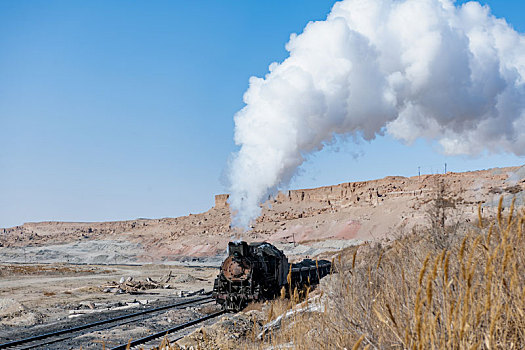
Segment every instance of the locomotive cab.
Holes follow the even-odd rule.
[[[249,249],[247,242],[243,241],[236,241],[234,242],[229,242],[228,245],[228,254],[229,256],[233,256],[238,255],[236,256],[244,257],[248,255]]]

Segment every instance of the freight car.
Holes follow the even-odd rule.
[[[229,311],[239,311],[251,302],[272,299],[279,294],[283,287],[287,290],[291,287],[300,289],[306,286],[318,284],[320,279],[331,272],[331,262],[324,260],[315,261],[307,258],[299,263],[289,264],[286,255],[274,246],[266,242],[254,243],[249,244],[243,241],[237,241],[228,243],[228,256],[222,264],[218,275],[214,282],[213,297],[223,308]]]

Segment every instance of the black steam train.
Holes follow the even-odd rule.
[[[271,299],[279,295],[283,287],[287,290],[300,289],[306,286],[318,284],[320,279],[330,273],[331,263],[325,260],[315,261],[307,258],[299,263],[289,264],[287,258],[281,250],[266,242],[249,244],[243,241],[237,241],[228,243],[228,256],[222,264],[219,274],[214,283],[213,298],[225,309],[231,311],[239,311],[251,302]]]

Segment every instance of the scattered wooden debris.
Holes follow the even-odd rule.
[[[143,299],[145,300],[135,300],[127,302],[105,303],[81,302],[77,308],[73,310],[69,310],[69,318],[73,318],[81,316],[87,314],[100,313],[109,311],[126,310],[124,309],[134,308],[149,304],[152,300]]]
[[[126,278],[124,277],[120,278],[119,282],[112,281],[108,284],[100,286],[101,290],[106,293],[123,294],[125,293],[130,294],[142,294],[141,292],[151,289],[173,289],[173,283],[177,284],[193,282],[197,280],[202,281],[206,281],[206,279],[196,278],[188,274],[183,274],[175,278],[171,270],[167,275],[163,276],[158,282],[147,276],[144,281],[136,281],[130,276]],[[177,293],[180,297],[201,294],[201,291],[190,292],[188,291],[179,291]]]
[[[170,282],[171,278],[173,277],[171,269],[169,273],[169,274],[165,276],[161,279],[161,283],[168,284],[166,283]]]
[[[161,289],[159,288],[167,289],[171,288],[171,285],[157,282],[149,277],[147,277],[145,281],[136,281],[131,277],[126,278],[122,277],[119,282],[112,282],[109,284],[100,286],[103,292],[108,293],[121,294],[125,293],[132,294],[136,294],[142,291],[153,289]]]
[[[198,295],[203,295],[205,292],[204,288],[199,290],[195,291],[189,291],[179,290],[175,292],[176,296],[181,297],[188,297]]]

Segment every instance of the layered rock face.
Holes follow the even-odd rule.
[[[206,212],[177,218],[145,219],[111,222],[84,223],[56,222],[29,223],[11,228],[0,229],[0,244],[4,247],[38,246],[95,240],[111,240],[138,243],[144,248],[137,260],[143,261],[163,261],[191,257],[211,256],[223,252],[229,239],[242,238],[249,241],[266,240],[282,246],[293,244],[294,246],[336,248],[353,241],[374,240],[392,238],[417,226],[424,226],[432,222],[432,210],[438,191],[447,200],[444,219],[449,223],[468,223],[476,220],[478,203],[483,203],[484,213],[492,213],[502,194],[505,198],[504,205],[508,207],[512,198],[516,199],[518,205],[522,205],[525,191],[525,166],[460,173],[409,177],[391,176],[378,180],[348,183],[311,189],[293,190],[279,194],[262,205],[262,214],[253,224],[249,233],[229,226],[231,221],[227,194],[215,195],[215,206]],[[301,253],[309,251],[305,247]]]

